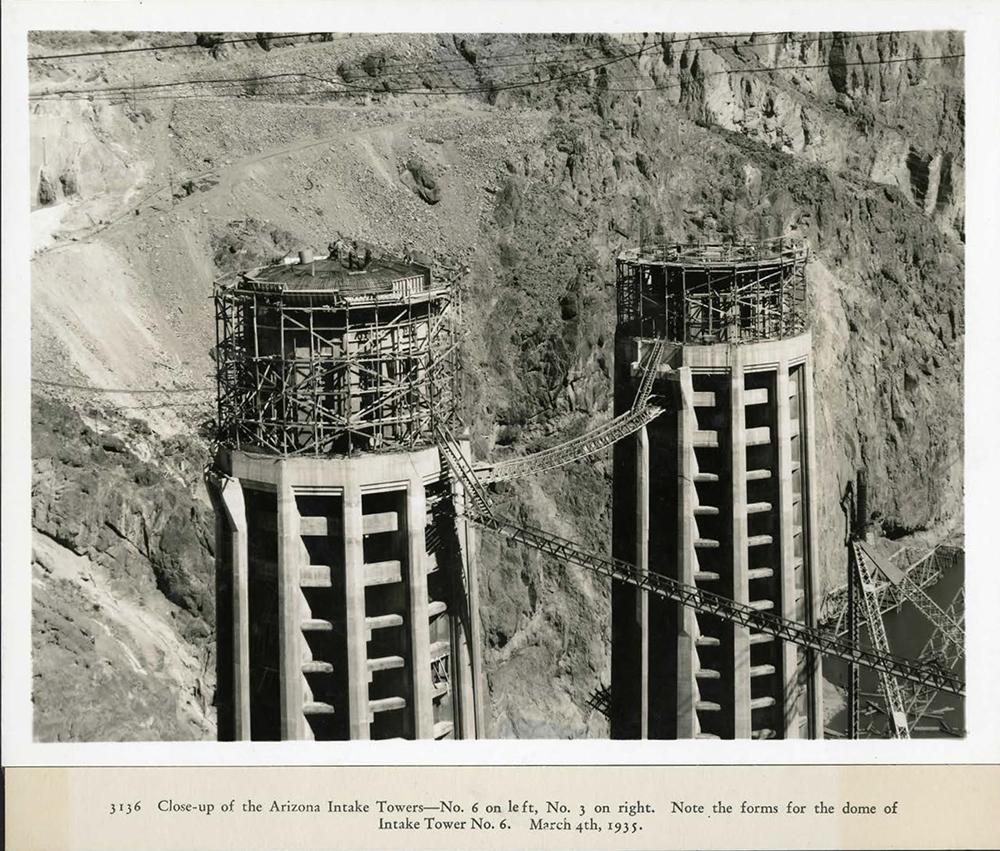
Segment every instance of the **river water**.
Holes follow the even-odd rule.
[[[915,660],[934,631],[927,619],[911,603],[904,603],[901,608],[883,616],[891,653]],[[868,697],[879,694],[878,675],[863,666],[860,670],[861,710],[861,730],[871,725],[876,728],[864,737],[887,736],[885,716],[881,713],[870,714],[869,700],[882,706],[882,699]],[[943,609],[947,609],[964,583],[964,560],[948,569],[934,586],[924,590]],[[943,710],[942,719],[954,731],[965,731],[964,699],[939,691],[928,711],[936,713]],[[824,677],[846,694],[847,664],[839,659],[827,657],[823,660]],[[917,729],[912,734],[913,738],[943,737],[949,734],[939,729],[937,719],[925,715],[917,726],[932,728],[928,730]],[[846,734],[847,712],[841,709],[826,725],[832,730]],[[861,647],[871,647],[866,630],[861,628]],[[964,654],[956,667],[956,673],[964,675]]]

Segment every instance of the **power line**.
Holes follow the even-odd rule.
[[[550,83],[587,73],[633,58],[661,46],[663,42],[659,42],[588,67],[579,69],[541,81],[526,81],[497,86],[492,85],[473,89],[459,89],[443,90],[433,93],[464,94],[490,92]],[[215,82],[231,83],[235,82],[250,83],[281,77],[295,77],[311,79],[337,86],[346,86],[344,92],[362,91],[373,93],[378,90],[353,87],[341,80],[334,80],[305,72],[287,72],[282,74],[241,78],[219,78]],[[152,83],[134,88],[144,90],[174,85],[195,84],[212,81],[191,80],[172,83]],[[67,93],[78,93],[84,91],[91,91],[98,94],[131,91],[132,87],[113,87],[108,89],[80,90],[66,90]],[[51,99],[60,92],[47,92],[28,98],[32,100]]]
[[[51,60],[70,59],[99,56],[108,56],[179,49],[203,48],[208,49],[223,45],[258,42],[258,36],[247,38],[221,40],[209,45],[200,44],[196,42],[189,43],[128,48],[122,48],[62,54],[54,54],[28,57],[28,62]],[[308,33],[270,34],[266,36],[269,40],[331,35],[324,32],[312,32]]]
[[[397,75],[414,75],[438,68],[442,68],[447,63],[459,63],[455,70],[473,69],[482,71],[505,67],[515,67],[547,61],[574,61],[571,56],[565,59],[545,56],[552,53],[592,53],[605,47],[595,42],[583,45],[545,46],[533,53],[526,45],[520,50],[490,54],[482,60],[477,59],[474,63],[462,56],[443,58],[439,57],[416,61],[383,63],[377,68],[380,72],[397,68],[412,70],[396,72]],[[653,48],[667,44],[675,44],[689,41],[693,38],[708,38],[717,39],[745,36],[749,34],[729,34],[722,33],[699,36],[690,34],[669,40],[651,40],[617,39],[611,46],[615,47],[638,46]],[[492,60],[532,56],[530,61],[510,63],[500,63]],[[775,32],[762,35],[774,35],[779,33]]]
[[[350,86],[345,88],[291,89],[271,91],[246,91],[246,85],[257,83],[270,84],[280,78],[287,78],[287,84],[292,85],[310,79],[333,86],[344,85],[339,81],[300,72],[254,77],[220,79],[209,81],[194,80],[152,85],[148,88],[188,85],[195,86],[203,82],[227,88],[179,94],[163,94],[144,97],[143,101],[197,99],[207,99],[215,97],[264,98],[279,95],[301,96],[314,94],[341,95],[397,95],[456,96],[504,91],[510,89],[540,86],[588,73],[604,66],[593,66],[557,77],[534,81],[523,81],[509,85],[490,85],[473,88],[437,89],[409,89]],[[787,70],[827,69],[830,63],[815,63],[774,66],[744,67],[710,72],[702,76],[732,75],[766,73]],[[100,91],[84,96],[69,98],[57,93],[30,96],[31,101],[87,100],[114,101],[130,93],[132,88],[124,86]],[[882,60],[863,60],[839,63],[845,67],[868,66],[937,60],[964,59],[964,53],[914,57],[901,57]],[[605,92],[632,92],[663,91],[684,87],[685,81],[667,84],[639,87],[608,87]],[[618,81],[646,79],[649,75],[627,75],[616,78]],[[873,117],[873,121],[891,129],[899,130]],[[143,91],[145,87],[137,86],[136,91]],[[605,64],[623,60],[617,59]]]
[[[143,394],[170,394],[214,392],[216,388],[211,387],[161,388],[130,388],[96,387],[88,385],[32,378],[31,383],[75,390],[103,393],[117,393],[134,395]]]
[[[179,49],[191,49],[196,48],[209,49],[213,46],[243,43],[253,43],[258,41],[258,36],[247,38],[222,40],[210,45],[190,43],[159,45],[131,48],[119,48],[62,54],[54,54],[28,57],[28,61],[36,61],[118,55]],[[268,34],[269,40],[329,36],[329,41],[338,41],[349,40],[360,35],[375,37],[389,35],[389,33],[367,33],[363,34],[320,32]],[[776,34],[778,33],[744,33],[690,34],[685,39],[704,37],[720,38]],[[548,47],[548,51],[580,51],[590,49],[597,45],[592,43]],[[615,38],[615,33],[588,33],[584,36],[589,36]],[[519,55],[519,51],[492,54],[493,58]],[[635,40],[619,39],[618,44],[635,44],[644,43]],[[406,65],[411,63],[396,63],[400,65]],[[469,60],[462,58],[467,64]]]
[[[576,61],[572,59],[551,59],[543,54],[532,54],[526,50],[497,55],[505,57],[532,57],[530,61],[507,63],[478,63],[472,67],[464,58],[439,59],[421,63],[398,63],[394,66],[382,66],[381,70],[387,67],[411,68],[412,70],[396,72],[390,76],[416,76],[435,68],[441,68],[445,72],[475,68],[478,72],[487,72],[502,68],[536,65],[548,61]],[[134,88],[139,91],[166,88],[185,85],[252,83],[283,78],[307,78],[320,80],[335,85],[352,87],[350,83],[340,80],[333,80],[306,72],[285,72],[268,75],[254,75],[241,77],[195,78],[167,82],[143,83]],[[822,35],[794,38],[794,33],[784,32],[761,33],[757,35],[782,35],[790,37],[771,41],[718,46],[711,45],[703,49],[716,50],[733,50],[744,47],[754,48],[767,46],[855,39],[892,34],[901,34],[901,30],[877,32]],[[132,89],[123,85],[98,88],[62,89],[45,91],[30,96],[31,100],[48,99],[49,95],[118,93]],[[652,50],[665,45],[687,42],[693,38],[712,39],[724,39],[732,36],[725,34],[704,36],[686,36],[666,41],[655,41],[644,45],[642,50]],[[574,51],[593,51],[598,45],[570,48]],[[464,64],[456,68],[444,68],[445,63],[459,62]],[[626,55],[615,60],[630,58]],[[620,45],[628,43],[621,40]]]
[[[837,63],[841,66],[875,66],[906,62],[960,59],[965,57],[964,53],[925,56],[907,57],[873,60],[861,60]],[[818,63],[816,64],[801,64],[767,67],[736,69],[732,69],[710,72],[704,76],[730,75],[748,73],[762,73],[786,70],[803,70],[823,68],[829,67],[829,63]],[[681,82],[671,85],[636,88],[608,88],[607,91],[616,92],[630,92],[659,91],[681,87]]]
[[[626,55],[563,75],[539,81],[524,81],[503,86],[453,90],[379,90],[367,88],[325,90],[321,89],[283,93],[296,96],[305,96],[311,94],[322,94],[332,97],[343,95],[384,94],[398,94],[452,96],[539,86],[585,74],[638,55],[652,49],[662,46],[662,41]],[[808,65],[798,64],[768,67],[763,66],[710,72],[704,76],[763,73],[772,73],[776,71],[828,67],[828,62]],[[904,57],[881,60],[841,62],[845,66],[871,66],[912,61],[960,59],[964,57],[965,53],[958,53],[919,57]],[[686,84],[680,82],[668,85],[630,88],[610,87],[606,91],[619,92],[662,91],[681,87]],[[151,96],[146,100],[206,99],[204,94]],[[139,200],[139,205],[169,188],[164,183]],[[276,93],[268,92],[249,93],[243,91],[237,97],[273,97]],[[91,235],[95,234],[125,217],[126,212],[94,231]],[[315,75],[303,75],[336,86],[340,81],[331,81]],[[207,170],[186,179],[194,179],[215,173]],[[884,122],[873,119],[877,123],[895,132],[899,129],[894,128]],[[319,140],[315,145],[326,144],[326,140]],[[224,93],[217,97],[234,97]],[[265,79],[250,77],[247,81]],[[272,79],[285,75],[271,75]],[[236,85],[235,80],[226,85]]]
[[[524,81],[503,85],[491,85],[477,88],[461,89],[390,89],[356,88],[345,91],[332,93],[358,94],[429,95],[447,96],[497,92],[545,85],[589,73],[643,53],[650,48],[644,48],[637,52],[573,72],[539,81]],[[709,72],[705,76],[764,73],[786,70],[802,70],[828,68],[830,63],[815,63],[778,66],[760,66]],[[871,66],[907,62],[957,59],[965,57],[963,53],[913,57],[902,57],[883,60],[863,60],[839,63],[844,66]],[[680,82],[669,85],[635,88],[607,88],[609,92],[627,92],[658,91],[681,87],[685,84]],[[336,82],[320,77],[314,77],[332,84]],[[622,79],[637,79],[645,77],[631,76]]]
[[[197,43],[163,44],[129,48],[117,48],[61,54],[51,54],[27,57],[29,62],[106,56],[111,57],[119,55],[195,48],[210,49],[216,46],[258,42],[260,37],[256,36],[246,38],[226,39],[207,45]],[[349,40],[360,35],[372,37],[391,35],[387,33],[338,33],[326,31],[297,33],[265,34],[268,40],[322,37],[324,43]],[[767,32],[690,33],[680,40],[733,38],[780,34],[784,31]],[[576,52],[592,49],[598,46],[595,41],[590,43],[574,44],[547,47],[548,52]],[[895,34],[904,34],[909,31],[875,31],[863,34],[849,33],[836,33],[833,37],[849,38]],[[491,58],[501,58],[520,55],[522,51],[509,51],[490,54]],[[616,38],[616,33],[584,33],[584,37],[605,38]],[[621,38],[616,40],[618,44],[641,44],[645,41]],[[456,58],[450,61],[462,61],[474,65],[465,58]],[[402,66],[410,64],[405,62],[396,64]],[[759,46],[749,43],[744,46]],[[539,33],[540,38],[547,37]]]
[[[43,92],[29,96],[29,100],[45,96],[63,94],[95,94],[118,93],[128,91],[144,91],[196,84],[204,84],[209,85],[256,82],[287,78],[299,79],[304,76],[303,72],[284,72],[275,74],[246,77],[192,78],[187,80],[153,83],[142,83],[135,86],[111,86],[100,88],[65,89]]]
[[[266,97],[282,94],[301,96],[312,94],[343,95],[384,95],[460,96],[491,93],[542,86],[587,74],[645,52],[652,48],[644,48],[639,51],[598,64],[541,80],[520,81],[508,84],[489,84],[477,87],[444,89],[410,89],[351,86],[340,81],[302,72],[295,72],[257,77],[235,78],[222,78],[211,81],[194,80],[160,84],[150,84],[147,88],[199,84],[224,85],[230,88],[280,79],[288,79],[288,83],[309,79],[335,86],[347,86],[342,88],[281,91],[277,92],[237,90],[231,94],[227,91],[179,94],[164,94],[143,98],[148,101],[161,100],[199,99],[215,97]],[[736,68],[710,72],[702,76],[751,74],[828,68],[830,63],[814,63]],[[860,60],[838,63],[842,67],[870,66],[938,60],[964,59],[965,53],[935,55],[871,60]],[[131,87],[119,87],[72,98],[64,98],[58,93],[30,96],[32,101],[65,100],[115,100],[131,91]],[[608,87],[605,92],[632,92],[663,91],[684,87],[685,81],[670,84],[639,87]],[[645,74],[619,77],[620,80],[645,79]],[[144,90],[143,86],[137,86],[136,90]]]
[[[696,49],[717,50],[734,50],[746,47],[752,48],[779,45],[821,42],[835,40],[846,41],[892,34],[902,35],[904,31],[876,31],[844,34],[840,33],[795,38],[792,31],[775,31],[766,33],[710,34],[689,34],[674,39],[649,42],[646,38],[641,41],[621,39],[614,46],[647,45],[652,48],[687,42],[692,40],[715,41],[738,37],[745,37],[781,35],[786,37],[778,40],[721,45],[708,44]],[[548,58],[543,53],[531,54],[527,49],[503,54],[491,54],[485,61],[472,64],[462,57],[429,60],[421,63],[402,62],[379,65],[379,71],[396,67],[413,69],[409,71],[396,72],[396,75],[417,75],[448,63],[463,63],[458,68],[444,70],[461,70],[467,67],[488,71],[498,68],[514,67],[542,63]],[[591,52],[601,47],[597,44],[560,48],[556,47],[543,48],[547,52],[562,51]],[[524,57],[535,56],[531,61],[511,63],[499,63],[490,61],[499,58]],[[552,57],[551,61],[562,61]]]
[[[688,42],[694,40],[720,40],[734,38],[753,38],[759,36],[784,36],[776,41],[735,43],[727,45],[706,45],[705,49],[736,49],[746,47],[753,48],[774,45],[821,42],[835,40],[848,41],[861,38],[878,37],[888,35],[905,35],[908,31],[887,30],[877,31],[841,33],[821,33],[814,35],[795,37],[796,33],[792,31],[777,31],[750,33],[689,33],[683,36],[667,40],[650,41],[646,37],[640,40],[619,38],[612,46],[630,46],[647,45],[651,47]],[[459,68],[471,67],[489,70],[499,67],[514,67],[523,63],[495,63],[494,59],[533,56],[538,58],[522,64],[534,64],[545,59],[543,53],[592,52],[603,46],[594,42],[581,45],[548,46],[535,53],[528,51],[526,42],[524,47],[516,51],[489,54],[485,59],[473,63],[464,57],[434,58],[413,62],[386,63],[379,66],[379,71],[394,68],[410,68],[416,71],[429,69],[449,63],[460,63]]]

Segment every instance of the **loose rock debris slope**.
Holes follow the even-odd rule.
[[[31,63],[33,468],[35,735],[46,740],[213,738],[214,661],[211,512],[199,478],[211,435],[214,331],[210,283],[220,275],[345,235],[393,252],[420,251],[463,292],[465,413],[478,457],[498,459],[551,445],[610,416],[614,322],[613,257],[637,237],[640,222],[679,240],[799,234],[810,242],[818,412],[823,586],[837,585],[844,569],[842,491],[858,464],[869,470],[872,506],[887,535],[941,537],[961,521],[964,163],[962,63],[960,37],[952,34],[794,34],[715,38],[682,34],[599,36],[436,35],[318,36]],[[481,551],[483,625],[492,733],[504,737],[606,736],[606,722],[586,701],[609,676],[608,587],[592,576],[485,536]],[[498,486],[497,499],[514,517],[603,549],[609,537],[609,460],[597,456],[540,478]],[[195,42],[193,33],[39,33],[32,40],[31,55]]]

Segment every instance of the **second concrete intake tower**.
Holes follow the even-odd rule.
[[[617,258],[615,414],[628,410],[650,365],[655,371],[652,395],[664,400],[667,411],[614,449],[613,555],[650,571],[789,619],[814,625],[817,613],[811,336],[807,323],[804,245],[787,239],[753,243],[644,245]],[[822,737],[820,661],[817,655],[775,638],[657,597],[624,582],[614,582],[612,594],[611,735],[616,738],[771,738]]]

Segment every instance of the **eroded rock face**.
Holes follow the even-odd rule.
[[[210,510],[182,482],[124,449],[131,435],[97,434],[71,409],[57,402],[37,400],[33,407],[34,456],[32,501],[33,549],[33,695],[36,736],[42,740],[200,739],[214,735],[214,644],[215,624],[213,528]]]
[[[47,206],[53,204],[57,201],[58,197],[56,186],[50,179],[44,169],[39,174],[38,182],[37,199],[38,204],[42,206]]]
[[[917,34],[861,39],[802,35],[753,47],[664,33],[636,60],[541,87],[502,88],[524,78],[524,68],[495,57],[526,46],[514,36],[398,37],[393,56],[433,55],[449,59],[431,83],[492,90],[481,99],[430,104],[390,96],[326,108],[258,97],[230,102],[183,100],[164,110],[163,122],[139,129],[105,104],[84,108],[66,132],[89,140],[73,203],[86,204],[125,149],[121,176],[165,171],[150,140],[161,131],[171,167],[217,174],[97,237],[129,261],[127,276],[102,259],[87,266],[115,277],[116,288],[92,288],[51,326],[62,331],[75,315],[116,311],[140,289],[172,295],[136,312],[144,337],[172,351],[182,338],[189,385],[210,382],[208,286],[214,276],[297,244],[326,246],[333,229],[399,251],[404,244],[429,255],[438,274],[462,289],[465,413],[478,455],[496,460],[554,445],[611,416],[615,256],[641,229],[681,241],[799,235],[810,243],[820,512],[821,583],[839,585],[844,569],[842,492],[859,465],[868,470],[872,508],[886,530],[935,529],[961,516],[964,160],[962,70],[945,60],[859,65],[859,61],[957,53],[953,35]],[[196,483],[201,459],[185,468],[158,448],[140,454],[134,436],[109,423],[91,435],[64,411],[37,411],[34,461],[36,704],[39,737],[211,738],[211,513]],[[589,574],[483,535],[479,562],[486,666],[495,736],[590,736],[607,734],[605,721],[586,700],[609,676],[608,587]],[[496,487],[497,501],[507,515],[601,550],[610,540],[610,459],[597,456],[544,476]],[[345,75],[402,89],[389,61],[360,38],[336,43],[354,58],[315,53],[316,73],[332,78],[343,60]],[[103,334],[74,346],[76,368],[96,351],[110,373],[86,374],[93,384],[138,384],[130,359],[100,345]],[[636,49],[610,38],[549,42],[599,64]],[[107,701],[102,721],[71,719],[56,677],[80,700]],[[76,107],[62,103],[35,117],[50,140]],[[38,146],[58,175],[76,164]],[[130,150],[137,138],[151,144],[140,161]],[[82,248],[59,268],[82,269]],[[38,276],[55,274],[43,256],[34,265]],[[776,73],[749,73],[763,63]]]
[[[401,173],[401,181],[422,200],[429,205],[437,204],[441,197],[441,191],[439,183],[428,164],[419,158],[411,158],[406,164]]]
[[[958,60],[922,59],[962,53],[961,36],[954,33],[888,33],[877,37],[827,33],[813,35],[759,36],[746,47],[725,47],[725,40],[693,37],[645,60],[649,72],[686,115],[698,121],[744,134],[777,150],[839,169],[850,168],[873,180],[897,187],[946,231],[960,235],[964,232],[964,201],[955,188],[964,185],[964,96]],[[773,76],[757,72],[761,65],[781,71]]]

